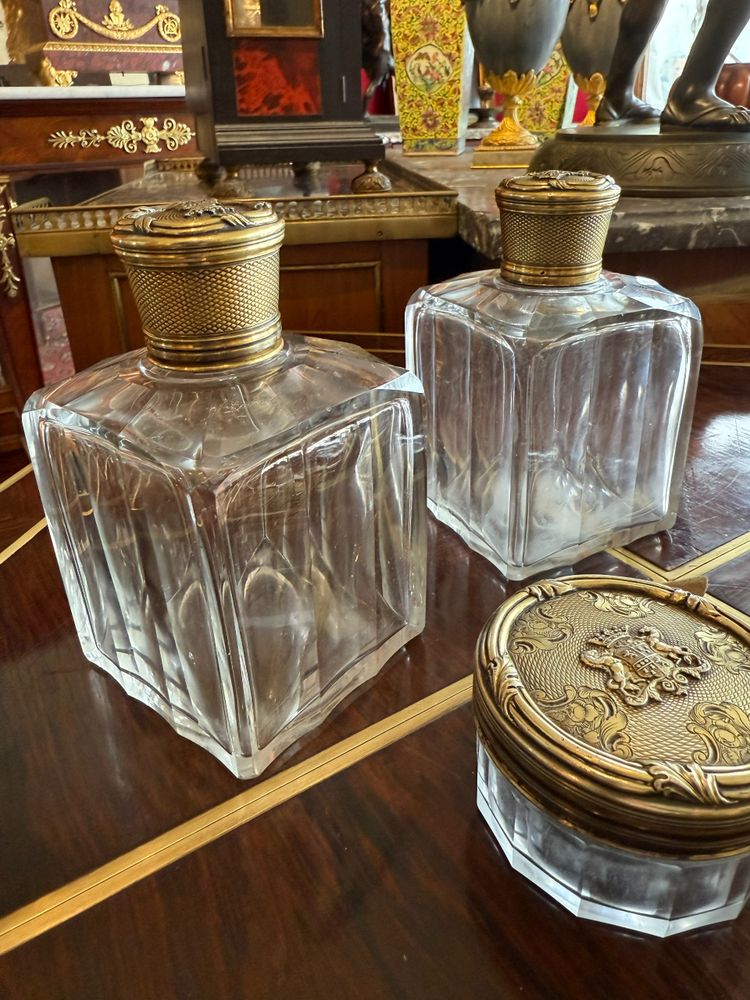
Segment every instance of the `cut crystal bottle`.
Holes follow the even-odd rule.
[[[344,696],[377,673],[391,655],[423,629],[425,585],[425,490],[421,386],[413,375],[376,360],[363,351],[327,340],[281,335],[278,307],[279,252],[284,226],[263,203],[244,213],[211,202],[135,211],[118,222],[112,239],[125,264],[144,326],[147,348],[106,361],[32,396],[23,419],[57,557],[85,656],[115,677],[127,692],[154,708],[179,732],[210,750],[239,777],[256,776],[283,749],[320,722]]]
[[[428,505],[433,513],[513,580],[571,564],[590,554],[672,526],[675,521],[695,397],[702,340],[701,318],[693,303],[648,279],[600,272],[604,239],[620,190],[608,176],[553,171],[505,180],[498,189],[503,245],[502,269],[471,273],[416,292],[407,308],[407,364],[423,383],[427,400]]]

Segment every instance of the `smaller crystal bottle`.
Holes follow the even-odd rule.
[[[702,339],[700,316],[693,303],[644,278],[601,272],[603,245],[619,189],[609,176],[553,171],[504,180],[497,192],[502,224],[503,262],[501,270],[470,273],[415,293],[407,309],[407,356],[409,367],[423,382],[427,399],[428,504],[432,512],[513,580],[573,563],[590,554],[672,526],[675,521],[695,397]]]
[[[313,338],[282,336],[278,306],[279,252],[284,226],[265,203],[241,213],[212,201],[131,212],[116,225],[112,242],[124,262],[144,326],[147,348],[105,362],[33,395],[24,412],[24,424],[57,557],[85,656],[116,678],[127,692],[157,710],[179,732],[210,750],[240,778],[258,774],[288,745],[320,722],[344,697],[379,671],[389,657],[423,629],[425,586],[425,490],[421,387],[413,375],[383,364],[357,348]]]

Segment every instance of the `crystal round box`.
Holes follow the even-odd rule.
[[[478,643],[474,698],[478,735],[478,807],[511,865],[573,913],[624,928],[664,936],[735,918],[750,896],[750,631],[709,599],[663,584],[610,576],[564,577],[527,586],[502,605],[486,625]]]

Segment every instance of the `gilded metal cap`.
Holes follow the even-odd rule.
[[[509,599],[489,620],[478,642],[474,700],[478,732],[494,762],[515,786],[536,803],[565,822],[617,846],[680,857],[713,857],[750,848],[750,631],[721,611],[712,601],[666,585],[618,577],[594,576],[561,578],[528,586]]]
[[[124,215],[115,226],[111,237],[115,250],[123,260],[144,328],[148,356],[166,367],[191,370],[213,370],[264,360],[282,348],[279,306],[279,251],[285,228],[268,203],[259,203],[240,210],[210,199],[161,207],[140,207]]]
[[[620,194],[620,187],[608,175],[554,170],[523,175],[503,180],[496,190],[496,200],[500,210],[503,257],[500,274],[507,280],[526,285],[561,287],[586,284],[595,281],[601,273],[603,250],[612,213]]]

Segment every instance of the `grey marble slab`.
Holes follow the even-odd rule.
[[[722,248],[750,246],[750,196],[714,198],[672,197],[629,197],[621,199],[614,213],[606,249],[611,252],[634,252]],[[458,191],[458,232],[465,242],[490,259],[495,261],[500,255],[500,225],[494,197],[495,187],[503,177],[520,173],[524,170],[506,168],[472,169],[472,151],[455,156],[406,156],[392,148],[387,155],[399,168]]]

